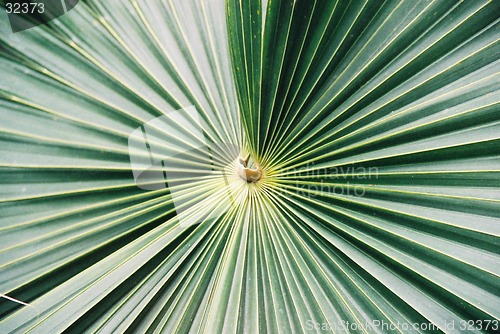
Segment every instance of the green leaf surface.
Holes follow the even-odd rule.
[[[318,0],[218,1],[80,1],[73,10],[47,24],[13,34],[0,5],[0,333],[430,333],[495,333],[500,327],[500,66],[499,1],[322,1]],[[162,179],[136,180],[134,161],[150,165],[149,173],[161,173]],[[241,176],[245,168],[262,173],[255,183]],[[133,149],[144,138],[147,149]]]

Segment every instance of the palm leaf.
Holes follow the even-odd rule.
[[[498,1],[235,1],[138,1],[124,2],[82,1],[69,13],[45,25],[12,35],[6,22],[2,22],[0,37],[0,183],[0,294],[0,328],[2,333],[144,332],[273,333],[339,331],[384,332],[495,332],[499,320],[500,149]],[[173,162],[153,167],[150,173],[166,173],[168,184],[152,179],[137,184],[131,162],[144,160]],[[247,183],[237,175],[237,157],[249,155],[264,171],[259,181]],[[156,155],[132,149],[138,139],[130,134],[145,128]],[[190,149],[182,158],[166,159],[183,148]]]

